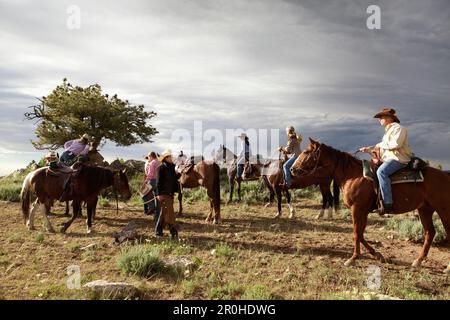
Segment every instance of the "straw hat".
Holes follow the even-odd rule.
[[[158,159],[161,163],[166,157],[171,156],[172,156],[172,151],[170,149],[166,149],[158,158]]]
[[[400,121],[396,114],[396,113],[395,109],[391,108],[383,108],[381,111],[376,114],[375,114],[374,118],[390,117],[395,122],[400,123]]]
[[[89,141],[90,140],[90,136],[89,135],[85,133],[86,134],[84,134],[80,137],[80,141],[81,140]]]

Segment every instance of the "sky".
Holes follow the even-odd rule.
[[[408,128],[410,144],[415,154],[450,169],[450,5],[447,0],[333,1],[227,0],[67,1],[0,0],[0,164],[0,176],[40,158],[45,152],[35,150],[30,142],[34,137],[35,123],[24,119],[27,107],[38,103],[37,98],[47,95],[66,77],[70,83],[85,87],[98,82],[105,92],[144,106],[158,114],[150,123],[159,130],[152,143],[117,148],[113,142],[107,142],[101,152],[109,161],[117,157],[139,159],[152,150],[159,151],[170,147],[174,152],[184,148],[171,138],[177,128],[193,132],[195,121],[201,121],[203,128],[221,130],[280,129],[280,144],[285,143],[284,128],[292,124],[304,138],[303,148],[309,136],[345,151],[353,151],[362,146],[373,145],[381,139],[383,130],[373,116],[383,105],[395,108],[402,124]],[[367,7],[372,4],[380,6],[381,29],[367,29]],[[73,29],[73,5],[80,10],[80,28]]]

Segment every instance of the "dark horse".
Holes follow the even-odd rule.
[[[229,182],[229,196],[228,203],[232,202],[235,184],[237,185],[238,201],[241,202],[241,182],[246,181],[258,180],[261,176],[256,173],[259,171],[255,170],[252,174],[243,175],[242,177],[237,177],[237,166],[236,162],[237,156],[230,150],[223,145],[221,145],[217,151],[213,160],[217,163],[221,163],[227,167],[227,174]],[[275,195],[273,191],[268,184],[267,180],[263,179],[265,184],[268,189],[270,193],[270,198],[269,202],[266,206],[270,205],[273,201]],[[259,163],[257,165],[255,164],[256,167]]]
[[[96,207],[100,191],[108,187],[113,186],[115,192],[119,194],[127,201],[131,196],[131,192],[129,187],[128,180],[124,172],[120,171],[115,172],[109,169],[97,167],[82,166],[74,181],[74,190],[67,200],[73,200],[73,214],[71,219],[62,226],[61,232],[65,232],[66,230],[75,219],[83,201],[87,202],[87,232],[90,233],[92,225],[92,217]],[[21,203],[23,216],[29,229],[34,229],[34,216],[36,211],[40,208],[43,215],[47,230],[50,232],[55,232],[47,217],[46,212],[46,205],[54,200],[60,199],[63,193],[65,184],[70,174],[50,174],[47,166],[36,170],[28,174],[23,183],[21,194]],[[30,201],[32,192],[36,194],[37,198],[30,211]]]
[[[220,168],[216,163],[203,160],[195,164],[193,163],[177,164],[177,170],[181,176],[179,180],[180,184],[179,200],[180,202],[180,214],[182,211],[182,191],[186,188],[192,188],[203,187],[207,190],[207,194],[210,202],[210,210],[206,220],[208,222],[212,220],[215,223],[219,223],[221,218],[220,213]],[[213,215],[213,210],[214,212],[214,218]]]
[[[284,174],[282,168],[284,161],[280,160],[276,160],[265,164],[252,164],[246,163],[243,177],[254,175],[252,176],[261,176],[271,192],[271,197],[270,202],[273,202],[273,194],[276,194],[277,198],[277,207],[278,211],[275,217],[277,218],[281,216],[281,210],[282,194],[284,191],[286,197],[290,212],[289,218],[294,218],[295,210],[291,203],[291,196],[289,190],[284,183]],[[297,177],[293,176],[290,189],[294,189],[305,188],[312,185],[319,185],[322,196],[322,208],[316,218],[319,219],[323,217],[324,212],[328,207],[328,218],[332,219],[333,206],[336,212],[339,210],[340,189],[337,182],[333,180],[333,195],[331,192],[330,186],[333,179],[325,179],[319,182],[313,179],[306,177]]]
[[[351,210],[354,230],[354,251],[352,257],[345,262],[346,266],[352,265],[360,256],[360,244],[362,243],[369,253],[380,261],[384,261],[384,257],[370,245],[364,237],[364,232],[367,222],[368,215],[376,200],[373,182],[364,178],[362,168],[362,161],[351,155],[315,141],[310,138],[310,144],[297,159],[291,170],[293,174],[303,176],[307,175],[314,179],[333,178],[343,186],[344,196],[344,204]],[[435,235],[435,230],[432,217],[435,210],[442,222],[446,232],[448,242],[450,235],[450,174],[430,166],[422,170],[425,182],[417,183],[405,183],[392,185],[392,190],[394,201],[393,209],[395,214],[405,213],[417,209],[425,234],[425,238],[422,250],[418,257],[413,263],[412,267],[419,267],[424,259],[426,258]],[[445,271],[450,273],[450,263]]]

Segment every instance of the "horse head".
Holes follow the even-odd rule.
[[[128,179],[126,173],[127,169],[123,169],[125,170],[113,171],[114,175],[114,185],[113,183],[114,190],[119,196],[125,200],[129,200],[130,199],[132,195]]]

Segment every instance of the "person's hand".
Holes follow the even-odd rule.
[[[282,152],[283,151],[283,147],[279,147],[278,150],[278,152]]]
[[[360,152],[367,153],[371,150],[370,149],[369,147],[361,147],[359,150]]]

